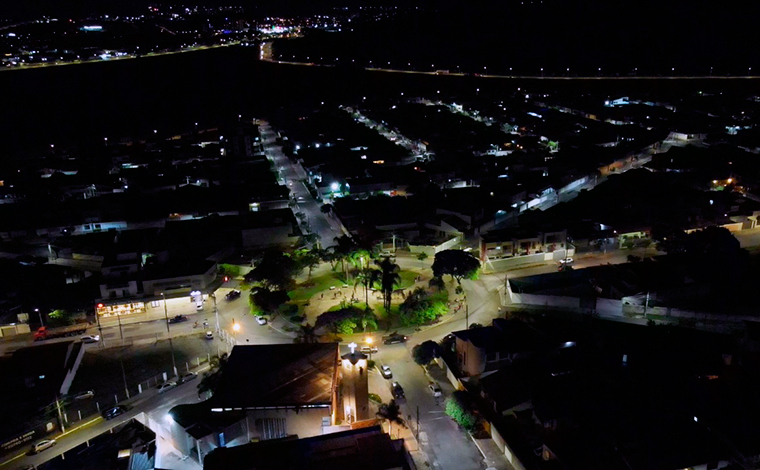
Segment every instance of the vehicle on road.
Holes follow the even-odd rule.
[[[178,382],[169,381],[164,383],[158,387],[158,393],[163,393],[172,389],[178,386]]]
[[[383,337],[383,340],[384,344],[388,344],[405,343],[408,338],[407,336],[394,332],[393,334]]]
[[[226,300],[231,301],[236,299],[241,296],[241,291],[239,290],[233,290],[228,293],[225,295]]]
[[[34,334],[34,341],[39,341],[47,339],[69,336],[77,336],[86,332],[88,325],[87,323],[79,323],[77,324],[54,328],[52,328],[45,326],[41,326]]]
[[[435,398],[441,397],[442,395],[442,391],[440,387],[437,383],[431,382],[428,386],[429,389]]]
[[[571,265],[575,262],[574,261],[572,257],[568,257],[564,258],[559,261],[560,265]]]
[[[374,354],[378,352],[378,348],[374,346],[370,347],[371,346],[365,346],[361,348],[360,347],[360,352],[364,354]]]
[[[184,383],[193,380],[197,378],[197,374],[194,372],[188,372],[180,376],[179,381],[180,383]]]
[[[209,331],[208,330],[205,334],[205,339],[209,340],[213,340],[214,338],[213,332]]]
[[[394,257],[394,255],[391,251],[387,250],[383,250],[380,255],[384,257]]]
[[[94,392],[93,390],[89,390],[87,391],[83,391],[76,394],[73,397],[74,400],[80,400],[92,398],[94,397]]]
[[[119,405],[103,411],[102,413],[103,419],[110,420],[122,414],[127,412],[127,407]]]
[[[400,399],[405,397],[405,394],[403,389],[401,385],[397,382],[393,382],[391,387],[392,396],[396,399]]]
[[[32,447],[32,454],[36,454],[47,449],[56,445],[57,441],[54,439],[45,439],[35,443]]]
[[[204,306],[202,302],[200,302],[196,304],[196,311],[202,311],[204,308]]]
[[[100,341],[100,336],[98,335],[85,335],[80,338],[81,342],[84,343],[96,343]]]
[[[392,374],[391,368],[387,365],[381,365],[381,373],[383,377],[387,379],[391,379],[393,375]]]
[[[174,317],[169,319],[167,323],[173,324],[180,323],[188,320],[187,316],[183,315],[177,315]]]
[[[261,316],[256,316],[255,318],[258,324],[262,325],[266,325],[267,324],[267,320],[265,317]]]

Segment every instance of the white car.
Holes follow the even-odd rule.
[[[168,382],[163,383],[165,384],[160,385],[158,389],[158,393],[163,393],[177,387],[177,382],[170,381]]]
[[[100,341],[100,336],[98,335],[86,335],[81,337],[81,342],[84,343],[96,343]]]
[[[89,391],[85,391],[78,393],[74,396],[74,400],[80,400],[92,398],[94,397],[94,391],[92,390],[87,390]]]
[[[213,332],[209,331],[208,330],[205,334],[205,338],[208,340],[213,340],[214,338]]]
[[[40,441],[33,445],[32,450],[35,454],[54,446],[58,443],[55,439],[45,439]]]
[[[261,325],[265,325],[267,324],[267,320],[265,317],[261,316],[255,316],[257,323]]]
[[[389,379],[393,378],[392,377],[392,373],[391,368],[387,365],[382,365],[381,368],[381,372],[384,378]]]
[[[559,263],[562,265],[570,265],[574,263],[574,261],[572,257],[568,257],[560,260]]]
[[[438,398],[442,396],[442,392],[441,389],[437,383],[430,383],[428,387],[432,393],[434,397]]]

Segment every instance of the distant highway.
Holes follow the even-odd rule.
[[[365,67],[357,66],[358,69],[374,72],[399,73],[438,76],[467,77],[489,79],[527,79],[568,81],[573,80],[679,80],[683,79],[690,80],[698,79],[737,80],[750,80],[760,78],[760,76],[675,76],[559,76],[529,75],[503,75],[472,73],[409,70],[375,67]],[[273,63],[290,65],[323,67],[332,68],[338,66],[333,64],[322,64],[311,62],[304,62],[277,60],[273,56],[271,42],[264,41],[261,45],[261,51],[260,60]]]

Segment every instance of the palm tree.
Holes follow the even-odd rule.
[[[312,344],[320,341],[315,333],[315,327],[307,323],[303,325],[300,325],[300,329],[297,336],[294,340],[295,343],[307,343]]]
[[[205,392],[210,392],[213,394],[220,382],[224,367],[227,363],[228,357],[227,353],[223,353],[220,357],[212,357],[209,364],[211,368],[206,372],[204,374],[197,386],[199,398]]]
[[[375,264],[381,269],[380,278],[381,288],[384,298],[384,305],[386,312],[390,312],[391,304],[391,296],[396,286],[400,283],[401,279],[399,272],[399,266],[392,261],[389,257],[385,257],[380,260],[375,260]]]
[[[356,278],[354,286],[361,284],[364,286],[365,294],[365,299],[366,309],[369,310],[368,301],[368,290],[374,283],[380,279],[381,272],[373,268],[367,267],[360,270]]]
[[[399,406],[393,398],[388,404],[381,404],[378,409],[376,416],[389,421],[389,434],[391,433],[392,425],[395,421],[399,426],[406,427],[406,421],[402,418],[401,411]]]

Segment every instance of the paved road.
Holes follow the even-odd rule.
[[[266,156],[272,159],[284,181],[288,186],[296,203],[295,212],[303,212],[306,216],[306,221],[309,228],[320,236],[320,243],[324,249],[335,244],[334,239],[342,234],[337,222],[320,211],[321,204],[313,198],[303,182],[307,177],[300,165],[294,164],[282,151],[282,146],[276,142],[277,134],[266,121],[259,121],[262,143]]]
[[[483,469],[482,456],[466,433],[459,428],[444,412],[444,400],[453,391],[453,387],[444,381],[440,383],[445,395],[436,400],[428,388],[429,379],[422,368],[413,362],[410,352],[413,343],[408,344],[378,345],[379,352],[371,357],[379,364],[387,364],[391,367],[393,374],[392,380],[383,379],[375,370],[370,377],[370,392],[378,394],[386,404],[391,398],[390,385],[393,380],[399,382],[405,390],[405,399],[399,400],[405,419],[411,431],[416,431],[417,406],[420,418],[419,439],[420,450],[431,468],[446,470],[470,470]],[[410,431],[399,430],[397,425],[393,425],[392,431],[394,436],[400,433],[402,437]]]
[[[5,469],[22,468],[26,465],[39,465],[60,455],[65,452],[83,444],[101,434],[134,418],[142,413],[146,413],[158,421],[165,419],[166,412],[173,406],[183,403],[192,403],[198,401],[196,381],[191,381],[163,394],[159,394],[156,390],[147,391],[138,397],[127,402],[128,412],[108,421],[97,415],[82,420],[82,424],[76,424],[64,434],[56,437],[58,444],[54,447],[35,455],[26,455],[27,448],[0,463],[0,468]],[[177,470],[190,467],[177,465],[181,460],[178,452],[169,445],[161,445],[162,452],[158,455],[157,468],[170,468]],[[197,465],[193,467],[201,469]]]

